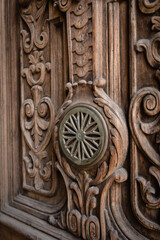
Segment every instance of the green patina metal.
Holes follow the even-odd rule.
[[[73,108],[65,115],[60,124],[59,133],[60,146],[65,156],[74,163],[78,165],[82,165],[83,166],[91,164],[98,161],[101,157],[104,147],[106,144],[106,138],[108,142],[108,135],[107,128],[105,122],[101,116],[101,115],[97,110],[90,106],[78,106]]]

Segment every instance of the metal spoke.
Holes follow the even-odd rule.
[[[69,138],[65,143],[66,146],[69,146],[67,145],[75,139],[77,138],[75,137],[71,137],[73,138]]]
[[[86,153],[85,154],[89,159],[90,157],[90,156],[87,150],[83,141],[81,142],[82,146],[82,153]]]
[[[66,118],[64,123],[63,124],[63,139],[62,143],[64,147],[63,148],[64,152],[66,151],[67,156],[73,161],[78,161],[79,164],[86,161],[91,160],[96,157],[99,152],[102,143],[101,138],[101,132],[100,127],[102,130],[102,128],[99,122],[94,116],[94,115],[89,113],[91,113],[91,111],[87,109],[87,111],[72,111],[72,114],[69,114],[68,118]]]
[[[71,155],[74,155],[74,149],[76,152],[75,145],[77,144],[77,140],[72,144]]]
[[[88,147],[95,151],[97,151],[97,149],[90,144],[90,143],[85,140],[84,141]]]
[[[100,139],[100,137],[96,137],[88,136],[85,135],[85,139],[92,140],[94,140],[95,141]]]
[[[64,125],[65,127],[68,131],[68,133],[76,134],[75,133],[72,129],[70,129],[66,124]]]
[[[84,129],[86,123],[87,117],[88,119],[88,114],[86,114],[82,122],[81,126],[81,130],[85,130]]]
[[[77,131],[78,130],[74,123],[73,118],[72,120],[72,116],[70,116],[70,118],[71,124],[75,131]]]

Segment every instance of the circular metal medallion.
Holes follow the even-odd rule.
[[[107,127],[104,121],[99,112],[92,107],[88,106],[78,106],[71,109],[64,117],[60,124],[59,133],[60,145],[63,152],[71,161],[78,165],[88,165],[100,159],[102,154],[108,143],[108,136]]]

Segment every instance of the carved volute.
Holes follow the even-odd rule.
[[[160,234],[160,123],[160,93],[159,89],[160,73],[160,0],[11,0],[0,0],[0,28],[0,41],[0,83],[1,115],[0,120],[1,148],[0,166],[2,170],[0,176],[0,240],[6,240],[37,239],[44,240],[57,239],[68,240],[73,239],[96,240],[160,240]]]
[[[54,136],[54,146],[57,158],[56,166],[62,175],[64,180],[67,192],[67,203],[64,212],[57,217],[51,216],[48,221],[54,225],[68,230],[75,235],[84,239],[105,239],[107,235],[113,235],[110,232],[112,224],[107,225],[110,218],[106,201],[109,196],[109,191],[111,186],[114,181],[120,183],[127,179],[127,171],[122,167],[126,157],[128,146],[128,132],[125,119],[123,112],[117,104],[102,90],[107,81],[103,77],[103,63],[102,59],[103,39],[102,33],[103,5],[102,1],[81,0],[72,2],[68,1],[65,6],[60,0],[56,4],[62,12],[66,11],[66,20],[68,39],[69,73],[69,77],[67,85],[68,95],[61,107],[55,119]],[[110,4],[117,12],[119,8],[119,3],[115,2]],[[115,34],[119,36],[119,28]],[[118,66],[116,71],[119,71]],[[118,97],[115,97],[116,102]]]

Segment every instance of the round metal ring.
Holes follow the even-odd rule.
[[[90,106],[77,106],[73,108],[65,115],[60,124],[59,133],[60,146],[65,156],[75,164],[83,166],[91,164],[98,161],[102,158],[102,155],[108,144],[108,135],[107,126],[103,118],[99,112],[94,108]]]

